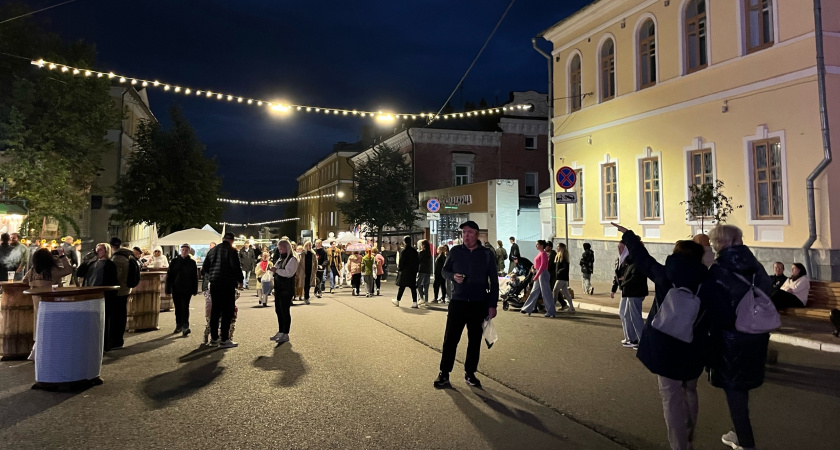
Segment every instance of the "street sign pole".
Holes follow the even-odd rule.
[[[565,243],[568,250],[569,247],[569,241],[568,222],[569,224],[568,217],[568,208],[569,204],[567,203],[565,204],[564,205],[564,217],[565,227],[564,225],[565,233]],[[568,192],[568,189],[565,189],[564,192]]]
[[[576,185],[577,177],[575,170],[572,167],[564,166],[557,171],[556,178],[559,187],[563,188],[564,192],[568,192],[568,189],[572,188]],[[565,243],[568,249],[569,246],[568,217],[568,203],[564,203]]]

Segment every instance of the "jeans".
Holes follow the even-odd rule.
[[[220,338],[219,334],[221,325],[221,339],[226,340],[230,339],[230,327],[234,312],[235,304],[235,292],[236,286],[217,282],[211,282],[210,287],[210,293],[212,304],[210,319],[210,330],[212,339],[216,340]]]
[[[697,379],[685,381],[672,379],[661,376],[657,376],[669,441],[672,450],[688,450],[692,441],[697,421],[698,412]]]
[[[643,330],[644,322],[642,318],[642,303],[645,297],[622,297],[620,302],[619,309],[625,339],[631,342],[638,343]]]
[[[416,280],[417,287],[420,298],[426,301],[428,300],[428,294],[430,279],[431,274],[427,273],[418,273]]]
[[[243,284],[244,289],[248,289],[249,287],[249,282],[251,274],[251,271],[242,270],[243,276],[244,277]]]
[[[176,326],[180,327],[189,328],[189,308],[191,297],[191,293],[183,293],[173,292],[172,294],[175,311]]]
[[[467,327],[468,340],[465,364],[465,372],[469,374],[476,372],[479,361],[483,330],[482,324],[488,313],[488,306],[485,301],[471,302],[455,300],[449,303],[440,367],[441,372],[449,373],[453,369],[458,345],[465,326]]]
[[[533,312],[536,308],[537,299],[542,296],[547,316],[554,316],[556,313],[553,297],[551,297],[551,290],[549,286],[549,282],[550,276],[546,270],[539,275],[529,296],[521,310],[529,313]]]
[[[332,291],[335,287],[335,279],[339,276],[338,269],[333,266],[328,269],[330,270],[325,271],[325,274],[328,274],[328,276],[330,283],[330,288]]]
[[[591,289],[592,289],[591,280],[591,274],[582,274],[582,281],[583,293],[585,294],[589,294]]]
[[[753,432],[749,415],[748,395],[748,391],[724,389],[732,420],[738,440],[739,445],[745,448],[754,448],[755,444]]]
[[[566,306],[566,298],[570,306],[571,310],[574,310],[574,307],[572,299],[568,289],[569,282],[566,280],[559,280],[555,282],[554,287],[552,294],[553,298],[556,299],[561,306]],[[559,298],[558,294],[562,294]]]
[[[280,289],[276,288],[275,291],[275,310],[278,321],[278,332],[288,334],[290,329],[291,319],[290,308],[292,305],[292,296],[281,294]]]

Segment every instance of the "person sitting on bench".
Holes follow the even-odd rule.
[[[791,277],[783,284],[779,290],[772,294],[771,299],[777,309],[788,308],[792,307],[797,308],[805,307],[807,303],[810,286],[810,281],[805,268],[801,263],[794,263],[791,267]]]
[[[783,284],[787,281],[788,277],[784,275],[784,263],[776,261],[773,265],[773,269],[774,273],[770,277],[772,282],[771,295],[780,290]]]

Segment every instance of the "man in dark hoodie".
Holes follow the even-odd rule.
[[[649,313],[639,345],[637,357],[651,372],[657,375],[671,449],[690,449],[698,413],[697,381],[703,370],[708,343],[709,317],[705,314],[708,307],[718,294],[716,284],[702,263],[704,249],[702,245],[686,240],[677,242],[672,255],[668,256],[664,265],[657,262],[647,251],[637,235],[623,227],[613,223],[623,235],[622,240],[634,262],[636,271],[644,274],[655,283],[654,305]],[[686,288],[699,295],[701,305],[695,325],[692,342],[688,343],[679,340],[652,327],[652,323],[671,287]]]
[[[612,299],[620,286],[621,290],[621,298],[619,310],[624,334],[624,338],[621,342],[624,347],[638,349],[638,343],[641,336],[644,324],[642,317],[642,302],[649,293],[645,273],[638,270],[624,243],[619,241],[618,247],[619,257],[616,263],[615,277],[610,296]]]
[[[227,232],[223,237],[222,243],[216,246],[208,252],[202,267],[202,271],[205,277],[209,277],[209,288],[212,305],[210,320],[211,339],[208,345],[212,347],[233,348],[239,345],[230,338],[230,325],[234,315],[235,307],[235,293],[237,286],[241,287],[245,276],[242,271],[238,253],[232,245],[235,238],[233,233]],[[221,336],[218,334],[221,320]]]

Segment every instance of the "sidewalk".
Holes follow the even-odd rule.
[[[820,351],[840,353],[840,339],[833,336],[833,328],[827,317],[824,321],[781,315],[782,328],[771,334],[770,341],[798,346]],[[586,310],[608,313],[617,315],[620,298],[617,292],[615,299],[610,298],[611,283],[601,282],[592,282],[596,294],[590,295],[581,294],[583,290],[580,280],[571,280],[570,285],[575,292],[574,304],[576,308]],[[644,310],[649,310],[653,292],[651,288],[651,295],[645,299]],[[645,311],[644,317],[648,316]]]

